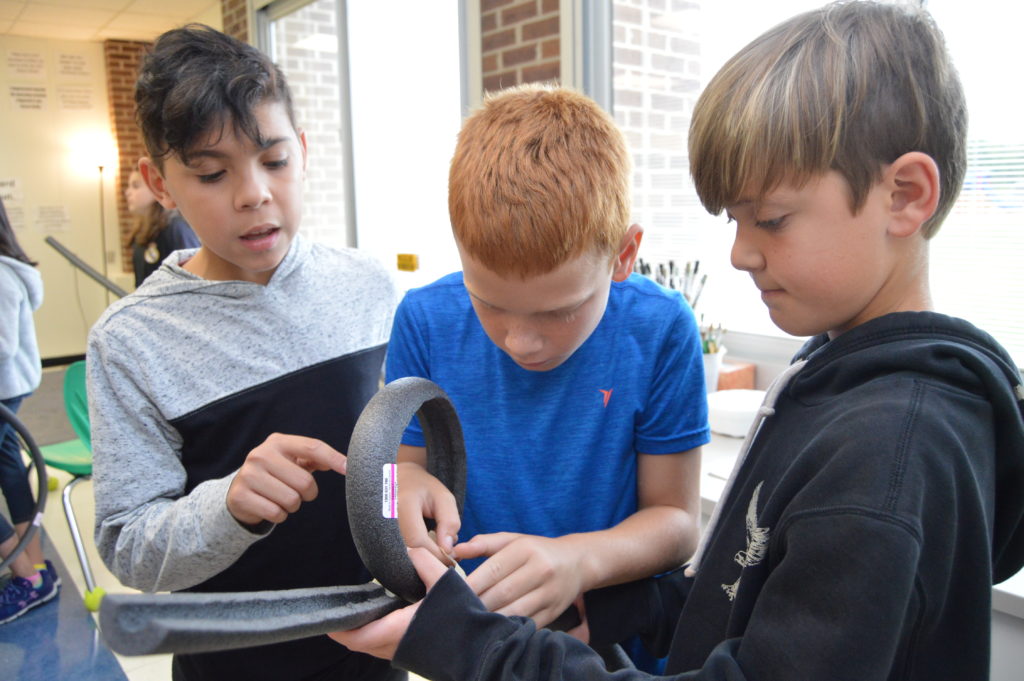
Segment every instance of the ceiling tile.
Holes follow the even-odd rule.
[[[27,5],[19,17],[18,21],[43,24],[89,26],[94,30],[107,23],[116,13],[111,10],[83,8],[79,6],[61,6],[46,4],[32,3]]]
[[[117,11],[125,9],[133,0],[27,0],[31,4],[93,9]]]
[[[25,35],[58,39],[96,40],[113,39],[150,41],[165,31],[219,10],[220,0],[0,0],[0,34]]]
[[[0,0],[0,21],[15,19],[22,10],[26,3],[22,2],[15,2],[7,0]]]
[[[144,13],[178,17],[183,21],[188,18],[196,15],[219,3],[211,0],[174,0],[170,2],[166,0],[135,0],[125,7],[125,11],[135,13]]]
[[[148,14],[122,12],[112,19],[104,28],[115,31],[121,29],[135,31],[140,30],[154,30],[158,32],[162,32],[185,21],[187,17],[182,17],[180,22],[165,16],[159,16]]]
[[[37,23],[21,21],[16,21],[6,32],[6,34],[68,40],[92,40],[96,29],[92,26],[56,25],[47,23]]]

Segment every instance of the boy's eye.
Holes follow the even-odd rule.
[[[567,323],[572,321],[575,319],[579,306],[577,306],[570,309],[554,310],[543,313],[543,317],[550,319]]]
[[[201,183],[212,183],[217,181],[224,175],[224,171],[222,170],[217,172],[209,174],[204,174],[198,175],[198,179],[199,179]]]
[[[782,217],[766,220],[759,220],[755,223],[759,228],[767,230],[776,230],[781,228],[784,224],[787,216],[780,216]]]
[[[287,158],[283,158],[278,160],[268,161],[264,164],[267,168],[274,169],[282,168],[287,166],[289,162]]]

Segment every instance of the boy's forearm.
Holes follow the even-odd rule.
[[[114,575],[125,585],[148,592],[186,589],[205,581],[232,565],[246,549],[264,535],[252,533],[241,526],[228,512],[225,502],[226,490],[231,476],[199,485],[188,495],[175,500],[159,499],[124,513],[108,515],[100,519],[97,530],[97,547],[104,561]],[[115,492],[97,486],[97,495],[107,496]]]
[[[647,577],[680,567],[696,548],[699,532],[697,519],[682,509],[672,506],[651,506],[640,510],[608,530],[567,535],[559,540],[569,545],[581,558],[580,564],[584,591],[627,582]]]
[[[700,503],[699,486],[701,451],[698,447],[674,454],[639,454],[637,478],[638,510],[613,527],[606,530],[566,537],[566,541],[578,543],[584,591],[643,578],[679,567],[695,551],[698,539]]]

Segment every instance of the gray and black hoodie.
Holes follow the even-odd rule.
[[[318,438],[344,453],[361,410],[377,389],[396,298],[392,282],[380,264],[358,251],[332,249],[297,238],[266,286],[247,282],[203,280],[180,267],[195,251],[176,251],[133,293],[112,305],[90,332],[87,361],[96,504],[96,543],[107,566],[126,585],[143,590],[247,591],[364,583],[370,578],[358,556],[349,533],[342,476],[332,472],[315,473],[320,495],[278,526],[251,531],[234,520],[225,507],[228,487],[247,454],[274,432]],[[322,637],[255,649],[179,657],[174,664],[190,678],[303,679],[343,671],[380,678],[377,664]]]

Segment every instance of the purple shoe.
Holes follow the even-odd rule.
[[[29,580],[14,576],[0,594],[0,624],[6,623],[19,617],[33,608],[50,600],[57,595],[57,589],[52,582],[44,581],[40,588],[34,588]]]
[[[59,574],[49,559],[45,559],[45,569],[39,571],[42,573],[44,581],[48,581],[52,583],[55,589],[59,589],[62,585],[62,581]]]

